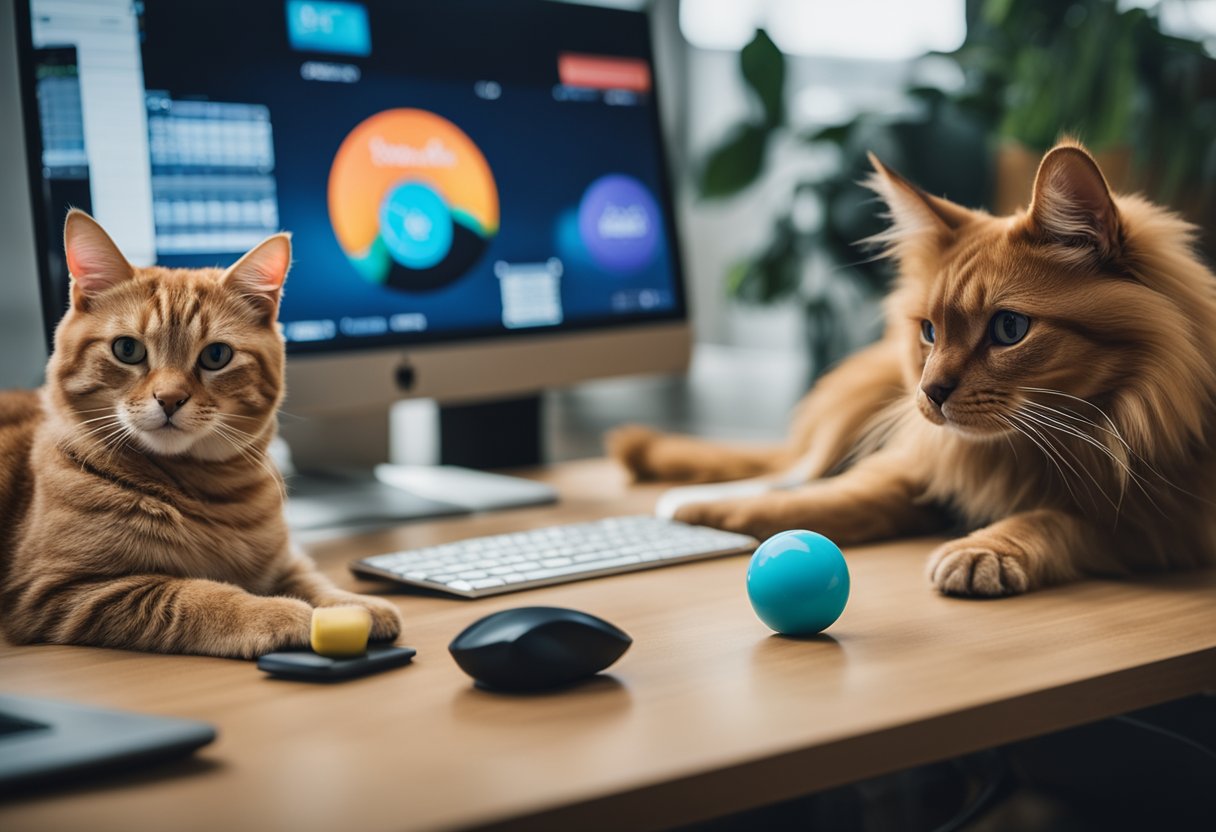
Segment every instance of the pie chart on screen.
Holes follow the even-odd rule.
[[[458,279],[481,258],[499,228],[499,204],[496,186],[487,160],[471,139],[452,122],[426,110],[401,108],[380,112],[359,123],[343,140],[332,163],[328,186],[329,217],[338,243],[359,275],[373,283],[404,292],[436,290]]]

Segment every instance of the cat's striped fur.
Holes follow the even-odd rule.
[[[373,638],[396,638],[400,616],[391,602],[338,590],[292,547],[282,514],[283,483],[267,456],[283,391],[284,347],[276,322],[279,295],[291,258],[287,235],[272,236],[228,269],[133,268],[90,216],[74,210],[65,226],[65,247],[73,279],[71,307],[57,330],[43,390],[0,393],[0,627],[14,643],[51,642],[241,657],[307,644],[313,606],[357,603],[373,612]],[[232,347],[232,360],[216,371],[200,364],[201,350],[217,342]],[[120,338],[134,338],[147,350],[144,360],[133,364],[120,360],[113,344]]]

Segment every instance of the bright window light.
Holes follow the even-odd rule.
[[[681,33],[689,43],[701,49],[738,51],[751,40],[755,31],[761,24],[760,11],[765,4],[756,0],[680,0],[679,21]]]
[[[1210,37],[1216,35],[1216,0],[1190,0],[1184,3],[1175,1],[1173,2],[1163,2],[1160,7],[1160,18],[1162,29],[1169,33],[1182,37],[1195,38]]]
[[[766,0],[681,0],[680,30],[692,45],[707,49],[738,49],[749,40],[756,26],[763,26],[784,53],[839,58],[899,61],[915,58],[931,50],[949,51],[961,46],[966,34],[965,0]]]
[[[1189,39],[1202,41],[1209,56],[1216,57],[1216,0],[1118,0],[1117,8],[1121,11],[1134,8],[1156,9],[1161,30],[1167,34]]]

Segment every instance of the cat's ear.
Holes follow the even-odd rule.
[[[1044,156],[1037,173],[1026,228],[1031,237],[1039,242],[1057,246],[1065,258],[1079,261],[1106,262],[1114,259],[1121,253],[1122,243],[1121,221],[1106,180],[1095,161],[1084,148],[1070,143],[1056,146]]]
[[[268,237],[243,256],[225,272],[221,279],[224,285],[242,296],[270,321],[275,319],[283,285],[291,263],[290,233],[283,232]]]
[[[64,229],[65,255],[69,273],[72,279],[71,298],[74,307],[83,311],[87,309],[92,298],[134,276],[134,269],[102,227],[88,214],[78,209],[72,209],[67,216]]]
[[[891,224],[888,230],[870,238],[870,242],[896,249],[911,241],[945,241],[973,218],[973,212],[946,199],[931,195],[882,163],[872,152],[868,156],[875,172],[863,183],[879,195],[888,206]]]

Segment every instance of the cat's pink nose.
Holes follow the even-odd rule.
[[[928,398],[940,408],[945,402],[956,387],[937,383],[930,383],[922,386],[922,390]]]
[[[189,400],[190,396],[186,391],[179,389],[170,389],[163,391],[155,391],[153,395],[164,411],[167,418],[171,417],[175,413]]]

